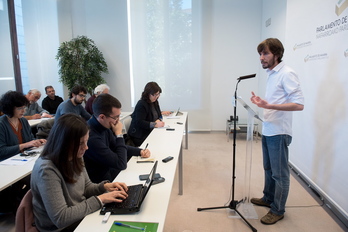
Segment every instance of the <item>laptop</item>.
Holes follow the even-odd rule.
[[[128,193],[127,191],[128,196],[123,202],[117,203],[119,202],[108,203],[103,206],[100,212],[100,214],[105,215],[105,213],[109,212],[113,215],[120,214],[128,214],[132,213],[137,212],[140,210],[141,205],[147,194],[154,180],[158,161],[156,161],[147,179],[144,184],[140,184],[136,185],[128,186]]]
[[[183,114],[180,112],[180,107],[179,107],[175,115],[175,116],[179,116]]]

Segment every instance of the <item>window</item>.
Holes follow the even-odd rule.
[[[195,58],[195,46],[199,48],[199,43],[193,41],[193,25],[192,4],[191,0],[146,0],[142,1],[132,0],[128,0],[128,14],[130,65],[132,96],[132,105],[134,106],[139,99],[144,88],[147,82],[154,81],[158,83],[162,89],[161,99],[159,99],[162,110],[176,109],[180,106],[183,109],[192,109],[200,107],[201,91],[200,82],[200,78],[199,60]]]

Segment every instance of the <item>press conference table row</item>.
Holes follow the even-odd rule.
[[[153,222],[159,222],[158,231],[163,231],[163,228],[177,166],[179,163],[179,194],[183,195],[183,174],[182,151],[182,143],[184,131],[186,132],[185,141],[185,148],[188,149],[188,125],[187,121],[188,117],[187,112],[183,112],[182,116],[164,117],[166,128],[155,128],[141,146],[143,149],[148,143],[148,148],[155,159],[159,161],[156,172],[161,174],[161,176],[165,178],[165,182],[152,186],[142,205],[140,212],[128,215],[112,215],[107,223],[102,223],[103,216],[99,215],[99,211],[89,215],[81,222],[76,231],[108,231],[111,227],[113,220]],[[28,161],[12,161],[21,163],[21,165],[4,165],[0,163],[0,191],[11,185],[21,179],[31,174],[34,164],[39,155],[27,158],[17,155],[6,160],[17,159],[23,159]],[[148,174],[153,167],[153,163],[137,163],[138,157],[134,157],[129,160],[127,169],[121,172],[114,181],[124,182],[128,185],[143,183],[139,179],[139,174]],[[122,112],[121,121],[130,117],[131,112]],[[167,163],[160,161],[167,156],[174,156],[173,160]],[[176,130],[173,131],[166,130],[168,127]],[[44,147],[41,147],[34,150],[40,151]],[[31,124],[35,126],[37,120]]]
[[[158,160],[157,173],[165,178],[165,182],[154,185],[151,187],[143,203],[139,212],[125,215],[111,215],[107,223],[102,223],[103,215],[100,215],[98,211],[86,216],[75,231],[79,232],[92,231],[109,231],[114,221],[159,222],[157,232],[163,231],[167,211],[173,184],[178,163],[179,187],[179,194],[183,194],[182,144],[184,131],[186,132],[185,141],[185,146],[187,149],[188,143],[187,130],[188,126],[187,121],[188,115],[185,111],[181,116],[167,117],[163,118],[166,128],[155,128],[141,146],[143,149],[148,143],[148,148],[151,152],[151,156]],[[139,157],[133,157],[129,160],[127,169],[123,171],[116,177],[115,181],[124,182],[128,185],[138,184],[145,182],[139,180],[139,174],[148,174],[155,163],[137,163]],[[174,160],[165,163],[161,160],[169,156],[173,156]],[[167,126],[176,130],[166,130]]]
[[[23,178],[31,174],[34,164],[39,155],[37,155],[33,157],[21,157],[18,155],[15,156],[10,158],[5,162],[9,164],[4,166],[4,162],[0,162],[0,191],[1,191],[11,185]],[[42,121],[48,119],[34,119],[32,120],[28,120],[30,126],[32,127],[36,126]],[[129,117],[130,117],[131,113],[132,112],[122,112],[120,119],[122,121]],[[32,150],[36,150],[38,151],[42,150],[43,146],[39,148],[35,149]],[[20,161],[22,160],[26,160],[27,161]],[[11,158],[12,160],[14,162],[11,162]]]

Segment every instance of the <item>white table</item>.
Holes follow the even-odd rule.
[[[182,146],[183,135],[185,128],[187,133],[187,113],[185,112],[178,118],[171,119],[164,117],[165,124],[171,128],[175,128],[175,131],[167,131],[166,128],[155,128],[141,146],[143,149],[148,144],[148,149],[150,149],[152,155],[159,161],[156,172],[166,179],[165,182],[152,186],[142,205],[141,209],[138,213],[123,215],[111,215],[107,223],[102,223],[103,215],[100,215],[98,211],[86,216],[75,231],[79,231],[83,232],[88,231],[109,231],[109,230],[115,220],[128,221],[159,222],[158,229],[159,232],[163,231],[169,201],[178,162],[179,164],[179,181],[181,186],[178,193],[182,195]],[[128,167],[118,175],[115,181],[124,182],[128,185],[143,183],[139,179],[139,174],[148,174],[153,166],[153,163],[136,163],[138,157],[133,157],[128,163]],[[164,163],[160,160],[168,156],[173,156],[174,160]],[[184,123],[181,125],[177,124],[177,122]],[[186,147],[187,145],[187,136],[186,138]]]
[[[30,161],[23,165],[1,165],[0,163],[0,191],[4,189],[30,174],[37,158],[39,157],[39,154],[37,154],[34,159],[30,160]],[[30,126],[33,127],[40,123],[41,121],[49,119],[50,118],[43,118],[41,119],[36,119],[28,120]],[[130,116],[132,112],[122,112],[120,118],[121,121],[125,119]],[[42,147],[33,150],[40,150],[40,152],[43,148],[44,147]],[[13,157],[8,158],[11,159],[15,157]],[[25,159],[25,157],[22,158]]]
[[[37,155],[30,160],[31,161],[26,161],[26,163],[22,165],[4,165],[0,164],[0,177],[1,175],[0,182],[0,191],[1,191],[11,185],[25,177],[31,174],[34,165],[36,160],[39,156],[39,154],[35,154]],[[40,147],[32,150],[35,151],[41,151],[43,148],[43,146]],[[17,158],[15,155],[14,157],[10,157],[9,159]],[[22,157],[22,159],[27,159],[24,157]]]

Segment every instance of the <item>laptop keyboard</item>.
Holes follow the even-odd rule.
[[[140,192],[143,186],[144,185],[136,185],[134,186],[129,186],[127,193],[128,195],[127,199],[120,203],[117,204],[119,204],[118,207],[121,208],[127,208],[132,207],[136,205],[138,200],[138,197],[136,197]]]
[[[127,192],[128,196],[127,199],[119,203],[112,203],[109,205],[108,203],[108,210],[106,211],[111,211],[112,213],[112,209],[129,208],[135,207],[137,203],[138,199],[138,197],[136,197],[140,192],[143,186],[143,185],[139,184],[141,185],[128,186],[128,190]]]

